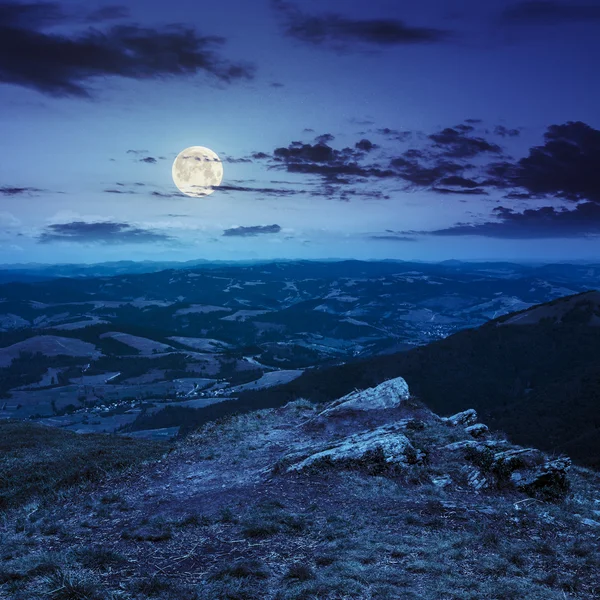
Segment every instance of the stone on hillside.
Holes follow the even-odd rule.
[[[567,473],[571,465],[571,460],[566,457],[546,462],[532,470],[528,471],[520,469],[515,470],[511,475],[511,480],[516,488],[532,496],[553,500],[562,497],[567,491],[569,487]]]
[[[600,527],[600,521],[597,521],[592,519],[586,518],[581,518],[581,523],[590,527],[594,527],[596,528]]]
[[[545,460],[544,455],[541,451],[533,448],[513,448],[506,450],[494,453],[494,461],[496,465],[502,465],[512,471],[521,468],[533,468],[540,464]]]
[[[436,487],[443,488],[450,486],[452,483],[452,478],[448,475],[444,475],[438,477],[432,478],[432,482]]]
[[[442,418],[442,421],[447,424],[452,426],[456,426],[460,425],[467,426],[473,425],[477,423],[477,414],[475,409],[469,409],[451,416]]]
[[[479,447],[480,443],[474,440],[459,440],[461,441],[454,442],[446,445],[441,448],[447,450],[453,452],[455,451],[472,447]]]
[[[384,465],[395,466],[413,464],[422,460],[424,455],[414,448],[408,439],[401,431],[405,425],[398,423],[390,425],[383,426],[370,431],[361,432],[350,436],[321,450],[315,452],[303,460],[289,467],[287,471],[300,471],[320,462],[347,464],[358,463],[372,459],[381,460]]]
[[[464,465],[461,469],[465,475],[467,480],[468,485],[478,491],[489,487],[489,482],[480,469],[474,466],[470,465]]]
[[[483,436],[489,432],[489,428],[484,424],[480,423],[476,423],[476,424],[468,426],[464,430],[473,437],[478,438]]]
[[[375,387],[360,391],[353,392],[345,396],[334,402],[331,406],[320,413],[321,416],[329,416],[337,414],[358,411],[364,411],[390,409],[396,408],[409,399],[409,391],[407,383],[401,376],[387,381]]]

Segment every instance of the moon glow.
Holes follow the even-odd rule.
[[[172,175],[174,183],[183,194],[192,197],[203,197],[212,194],[221,183],[223,178],[223,165],[217,154],[208,148],[200,146],[193,146],[182,151],[173,162]]]

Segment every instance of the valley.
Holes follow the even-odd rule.
[[[100,268],[53,267],[44,280],[36,266],[39,281],[22,281],[22,273],[0,286],[0,418],[27,419],[79,432],[130,432],[156,439],[177,435],[180,425],[161,427],[150,417],[165,408],[198,410],[225,402],[232,406],[243,395],[290,383],[315,368],[333,367],[420,347],[465,329],[475,328],[497,317],[600,285],[600,266],[588,265],[561,265],[528,266],[505,263],[461,263],[457,261],[436,264],[395,261],[369,262],[354,261],[328,262],[294,261],[235,265],[203,264],[151,272],[123,273],[96,276]],[[3,271],[2,282],[10,278],[11,271]],[[151,426],[140,430],[142,422]]]

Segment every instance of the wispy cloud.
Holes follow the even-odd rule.
[[[30,187],[19,187],[5,186],[0,188],[0,196],[8,196],[6,197],[16,196],[31,195],[44,191],[38,188]]]
[[[240,226],[224,230],[222,235],[225,237],[252,237],[267,234],[276,234],[281,231],[281,227],[275,223],[271,225],[245,226]]]
[[[334,13],[311,15],[304,13],[293,4],[285,0],[272,0],[272,4],[282,20],[285,34],[306,43],[328,47],[347,52],[356,51],[358,45],[375,47],[379,48],[404,45],[427,44],[445,41],[451,36],[448,31],[436,28],[415,26],[397,19],[353,19]]]
[[[74,221],[66,223],[59,223],[48,225],[42,233],[37,238],[38,243],[47,244],[61,242],[70,242],[88,244],[138,244],[158,242],[167,242],[171,240],[171,236],[149,229],[140,228],[127,223],[107,221],[99,222]]]

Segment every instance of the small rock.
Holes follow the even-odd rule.
[[[480,423],[476,423],[465,428],[465,431],[473,437],[478,438],[483,436],[489,432],[489,429],[487,425]]]
[[[468,484],[476,490],[480,490],[489,487],[489,483],[486,478],[481,471],[477,468],[469,465],[464,465],[461,470],[466,474]]]
[[[440,488],[444,488],[452,484],[452,478],[448,475],[443,475],[445,476],[435,477],[437,478],[432,478],[432,482],[435,486]]]
[[[336,401],[331,406],[320,413],[321,416],[329,416],[334,414],[355,411],[379,410],[397,408],[410,397],[409,392],[408,385],[402,377],[398,377],[387,381],[373,388],[369,388],[365,390],[352,392]]]
[[[591,527],[600,527],[600,522],[588,518],[585,518],[581,519],[582,524],[584,524]]]
[[[446,445],[441,448],[446,449],[444,450],[454,451],[467,448],[468,447],[477,447],[481,444],[473,440],[461,440],[463,441],[454,442]]]
[[[467,426],[476,424],[477,420],[477,414],[475,409],[469,409],[451,416],[442,418],[442,421],[447,424],[453,426],[462,425]]]

